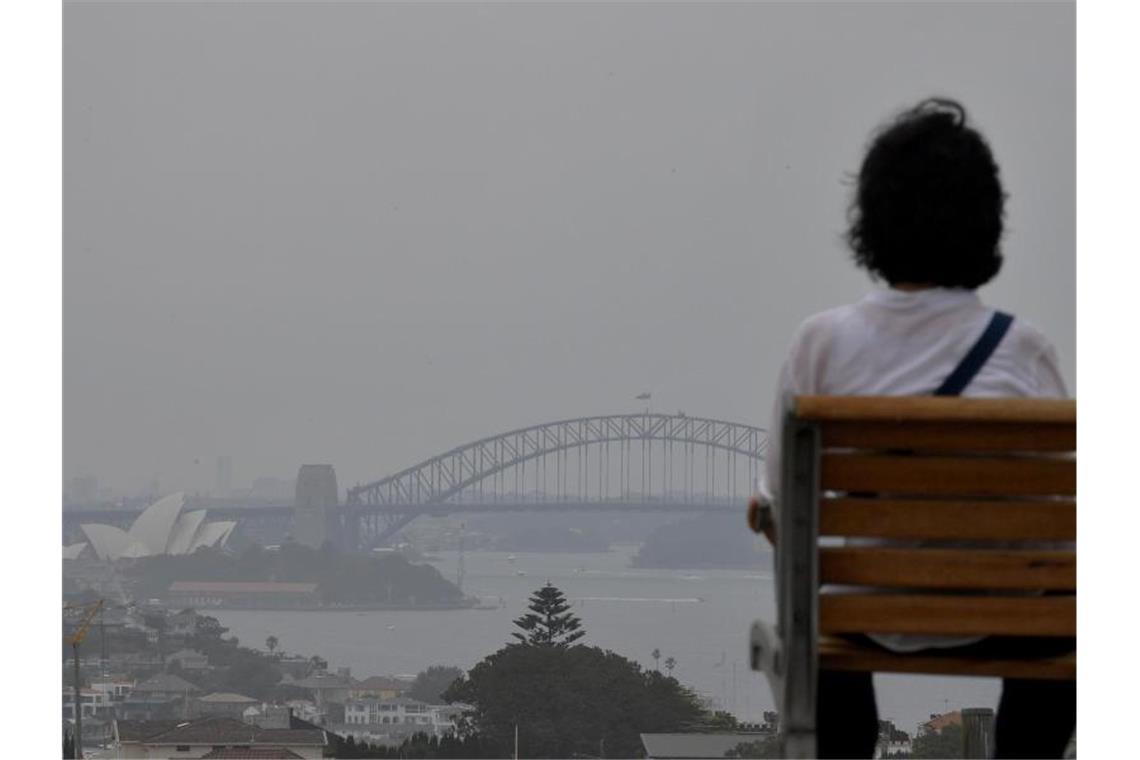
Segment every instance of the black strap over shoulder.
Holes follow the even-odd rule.
[[[997,310],[983,333],[959,364],[947,377],[939,388],[933,394],[937,396],[959,396],[985,364],[1007,332],[1013,321],[1013,316]]]

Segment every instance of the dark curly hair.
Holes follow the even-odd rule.
[[[984,138],[967,123],[966,109],[953,100],[931,98],[902,113],[873,139],[859,171],[856,190],[850,209],[846,238],[857,264],[890,283],[911,283],[975,289],[996,276],[1003,262],[999,244],[1002,233],[1005,195],[999,178],[999,169]]]

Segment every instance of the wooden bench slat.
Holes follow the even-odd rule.
[[[1075,501],[952,501],[855,498],[824,499],[820,505],[820,535],[921,539],[1026,540],[1075,540],[1077,520]]]
[[[797,396],[794,401],[794,412],[799,419],[810,421],[895,421],[972,422],[984,425],[1003,422],[1016,423],[1076,424],[1076,401],[1067,399],[1042,399],[1012,398],[990,399],[921,396],[903,397],[860,396]]]
[[[895,588],[958,589],[991,589],[1074,590],[1076,586],[1076,560],[1074,551],[852,547],[820,548],[820,583]]]
[[[871,645],[862,645],[838,637],[822,636],[819,641],[820,667],[827,670],[887,672],[1064,680],[1076,679],[1077,657],[1075,652],[1059,656],[1018,659],[990,659],[960,655],[951,650],[933,650],[914,653],[899,654]]]
[[[955,595],[869,594],[821,594],[819,599],[820,633],[880,633],[973,635],[1076,636],[1076,596],[977,596]]]
[[[845,421],[826,422],[821,427],[821,444],[825,448],[880,449],[900,449],[927,452],[1068,452],[1076,449],[1076,432],[1073,426],[1064,424],[1036,425],[1017,423],[976,424],[927,422],[908,423],[875,421]]]
[[[821,459],[821,489],[834,491],[863,492],[897,494],[955,494],[979,496],[994,495],[1076,495],[1076,460],[1071,458],[906,456],[824,453]]]

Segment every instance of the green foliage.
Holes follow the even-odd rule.
[[[781,754],[778,737],[773,734],[758,739],[754,741],[742,743],[727,752],[725,756],[731,758],[781,758]]]
[[[278,646],[279,645],[279,641],[277,637],[273,635],[271,635],[266,638],[266,647],[270,654],[272,655]]]
[[[236,658],[226,671],[223,683],[224,691],[244,694],[263,699],[282,678],[281,672],[274,662],[250,650],[242,649],[252,654]]]
[[[487,744],[512,751],[516,724],[521,757],[568,757],[604,754],[611,757],[633,757],[642,754],[641,732],[665,732],[700,723],[708,718],[695,694],[671,678],[654,671],[645,671],[635,662],[596,647],[576,646],[535,646],[511,644],[486,658],[442,695],[446,701],[467,703],[474,707],[460,731],[467,737],[477,736]]]
[[[463,672],[459,667],[435,665],[419,673],[409,690],[407,696],[414,699],[430,704],[440,704],[442,693],[456,680],[463,677]]]
[[[741,725],[734,715],[725,711],[714,711],[710,717],[703,723],[703,728],[708,731],[733,732],[741,729]]]
[[[771,560],[767,554],[758,549],[756,537],[749,531],[740,531],[737,516],[703,515],[660,526],[651,532],[633,560],[634,567],[660,568],[758,567]]]
[[[222,691],[239,693],[259,699],[270,699],[282,675],[276,660],[257,650],[240,646],[238,638],[224,636],[229,631],[213,617],[198,614],[195,621],[195,633],[190,637],[189,646],[204,653],[210,665],[217,666],[223,670],[194,676],[190,679],[206,691]]]
[[[217,619],[210,616],[198,615],[195,620],[195,631],[190,637],[188,643],[190,648],[203,652],[211,664],[223,664],[229,660],[236,645],[231,643],[225,636],[229,629],[221,625]]]
[[[560,590],[548,582],[531,596],[528,608],[531,611],[513,622],[525,632],[511,634],[525,645],[566,647],[581,638],[586,633],[581,628],[581,621],[570,611],[570,605]]]
[[[328,549],[316,550],[294,543],[286,543],[275,551],[267,551],[255,545],[235,556],[210,548],[203,548],[191,555],[150,557],[139,559],[130,572],[136,586],[136,595],[144,597],[163,597],[173,581],[265,581],[317,583],[321,602],[328,604],[390,604],[400,606],[432,604],[457,604],[463,601],[462,592],[432,565],[416,565],[397,555],[372,556],[361,554],[343,554]]]
[[[398,746],[386,747],[355,742],[352,738],[342,739],[334,734],[330,734],[332,756],[348,759],[363,758],[496,758],[504,756],[504,752],[489,745],[477,737],[459,737],[447,736],[440,738],[418,732]]]
[[[220,642],[229,629],[222,626],[216,618],[209,616],[197,615],[195,619],[195,631],[192,638],[195,644],[214,644]]]
[[[963,758],[963,735],[961,725],[953,725],[944,726],[939,732],[927,731],[913,739],[911,757],[916,758]]]

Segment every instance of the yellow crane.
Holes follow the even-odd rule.
[[[104,600],[100,599],[92,603],[79,605],[64,605],[64,611],[73,610],[84,610],[74,630],[68,639],[73,651],[74,671],[74,705],[75,727],[73,758],[82,758],[82,711],[79,657],[79,647],[85,639],[95,618],[103,608]]]

